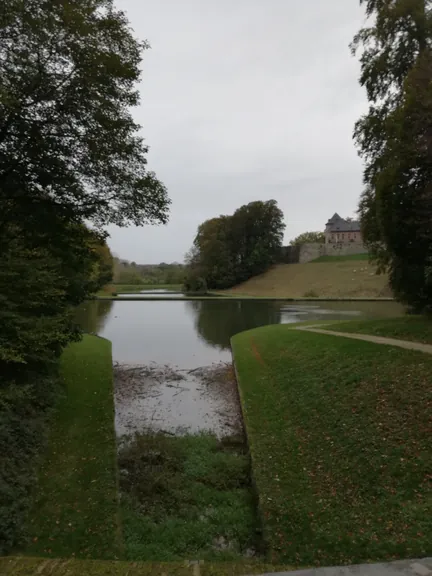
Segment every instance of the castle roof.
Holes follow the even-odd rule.
[[[326,231],[331,232],[353,232],[360,231],[360,221],[348,221],[342,218],[336,213],[329,220],[326,225]]]

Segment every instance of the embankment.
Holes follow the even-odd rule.
[[[377,275],[375,266],[366,260],[352,259],[343,260],[335,259],[335,261],[317,262],[312,262],[305,264],[289,264],[277,265],[270,270],[224,292],[226,294],[262,297],[274,297],[301,298],[305,297],[318,298],[388,298],[392,296],[386,275]]]

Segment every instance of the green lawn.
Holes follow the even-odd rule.
[[[121,562],[67,559],[61,561],[57,560],[48,560],[40,558],[10,557],[0,558],[0,575],[5,576],[128,576],[196,576],[198,572],[201,576],[243,576],[247,574],[259,574],[286,571],[291,567],[260,564],[251,561],[206,563],[199,564],[199,572],[195,561],[171,563],[131,562]]]
[[[313,263],[330,262],[353,261],[368,261],[369,257],[368,252],[363,254],[355,254],[345,255],[331,256],[325,255],[327,256],[322,256],[310,262]]]
[[[405,316],[398,318],[389,318],[374,320],[353,321],[337,323],[333,328],[336,331],[375,335],[432,344],[432,318],[423,316]],[[330,329],[329,325],[326,329]]]
[[[279,324],[235,335],[232,343],[251,454],[253,474],[258,489],[260,511],[264,520],[264,535],[273,562],[303,565],[332,565],[408,557],[424,557],[432,554],[431,415],[432,391],[431,387],[432,355],[332,336],[301,332]]]
[[[177,291],[181,291],[181,285],[149,285],[145,284],[133,285],[127,285],[113,284],[112,287],[115,292],[119,294],[127,292],[128,293],[138,293],[145,290],[150,291],[163,289],[168,290]]]
[[[250,463],[242,437],[219,441],[213,436],[203,435],[176,437],[169,437],[162,435],[144,435],[136,437],[134,441],[121,450],[119,458],[122,517],[125,543],[125,557],[129,560],[172,561],[196,558],[207,560],[244,560],[245,551],[259,548],[259,538],[254,498],[250,487]]]
[[[117,478],[116,445],[114,429],[114,417],[111,345],[109,341],[93,336],[84,336],[82,342],[70,345],[63,354],[61,361],[61,374],[64,379],[65,391],[54,415],[47,452],[40,464],[38,484],[35,488],[34,500],[31,510],[29,525],[31,541],[24,551],[26,555],[55,557],[114,558],[118,556],[121,547],[117,495]]]

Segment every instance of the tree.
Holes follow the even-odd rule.
[[[230,240],[230,236],[232,228],[232,219],[228,216],[221,216],[206,221],[199,226],[194,242],[195,253],[197,258],[196,267],[198,269],[199,275],[204,277],[208,286],[212,288],[225,288],[231,286],[235,283],[235,276],[232,246]]]
[[[277,206],[276,201],[271,200],[266,202],[253,202],[240,208],[231,216],[221,216],[206,221],[199,226],[192,250],[187,258],[189,268],[193,268],[195,274],[205,279],[209,288],[227,288],[265,271],[277,261],[281,250],[285,225],[283,221],[283,213]]]
[[[0,12],[0,388],[0,447],[6,471],[0,478],[0,550],[3,554],[18,543],[32,478],[31,471],[43,431],[44,411],[53,401],[58,357],[66,344],[81,335],[73,320],[73,308],[97,290],[111,275],[109,254],[101,229],[108,224],[123,225],[167,222],[169,201],[165,187],[146,166],[147,148],[129,110],[140,102],[136,86],[139,79],[141,54],[148,44],[136,41],[131,33],[125,15],[113,7],[113,0],[2,0]]]
[[[365,86],[370,104],[369,111],[357,122],[354,135],[365,164],[364,178],[365,188],[360,201],[360,212],[363,235],[371,253],[378,262],[381,270],[388,270],[391,287],[398,298],[419,310],[430,308],[432,300],[432,233],[430,227],[432,215],[432,139],[432,68],[431,64],[432,26],[430,0],[361,0],[374,24],[359,32],[352,45],[353,53],[362,47],[360,83]]]
[[[316,231],[314,232],[307,232],[303,233],[298,236],[293,240],[289,243],[293,246],[297,246],[308,243],[325,243],[325,236],[323,232]]]
[[[112,0],[85,0],[81,2],[48,0],[3,0],[0,27],[0,188],[2,211],[7,207],[7,218],[18,217],[23,221],[29,213],[35,215],[34,222],[45,231],[50,225],[49,219],[52,215],[75,221],[91,220],[98,225],[113,223],[121,226],[131,222],[138,225],[150,222],[166,222],[169,202],[165,188],[146,167],[146,147],[139,133],[140,127],[133,120],[129,108],[140,103],[135,85],[139,81],[141,52],[149,46],[144,42],[138,42],[131,33],[124,13],[115,9]]]
[[[194,270],[189,270],[185,278],[182,289],[185,294],[207,294],[207,284],[205,279],[201,276]]]
[[[260,201],[252,202],[239,208],[232,216],[230,241],[234,258],[237,282],[242,282],[253,276],[264,272],[276,262],[282,247],[285,226],[283,212],[279,209],[275,200],[270,200],[265,202]]]
[[[96,291],[110,283],[113,279],[114,265],[113,257],[105,239],[95,235],[95,239],[91,241],[91,247],[97,258],[94,267],[95,291]]]

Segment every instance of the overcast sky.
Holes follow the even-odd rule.
[[[149,166],[166,185],[172,202],[169,225],[122,229],[110,227],[110,247],[119,257],[142,263],[181,261],[192,243],[198,225],[207,218],[230,213],[243,204],[256,200],[276,199],[285,216],[286,226],[285,243],[306,230],[323,230],[327,219],[336,211],[343,216],[354,215],[362,185],[362,165],[352,142],[353,124],[366,108],[365,93],[358,84],[359,64],[351,55],[348,46],[353,36],[364,23],[364,15],[357,0],[117,0],[116,5],[125,11],[137,36],[150,42],[152,48],[144,54],[140,107],[133,111],[149,146]]]

